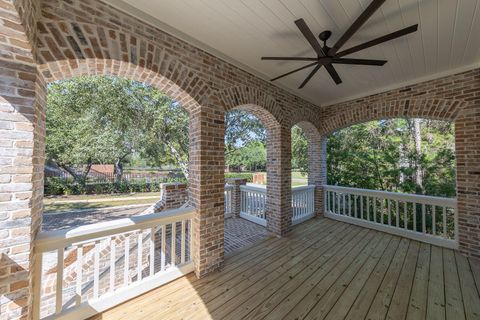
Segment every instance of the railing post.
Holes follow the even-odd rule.
[[[240,187],[241,185],[245,185],[247,184],[247,180],[243,178],[229,178],[225,180],[227,184],[233,187],[232,191],[231,192],[231,207],[232,213],[231,211],[232,216],[237,217],[240,215],[241,197],[241,192]]]

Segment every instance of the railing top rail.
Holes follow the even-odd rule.
[[[412,202],[424,204],[444,206],[452,207],[456,208],[456,198],[449,198],[411,194],[383,191],[365,189],[346,187],[328,185],[324,185],[323,188],[327,191],[336,191],[340,192],[356,194],[356,195],[373,196],[381,198],[387,198],[402,201]]]
[[[252,191],[256,192],[265,193],[266,191],[266,186],[260,185],[254,185],[256,186],[250,185],[241,185],[240,188],[241,190],[246,191]]]
[[[292,187],[292,193],[298,192],[301,191],[315,189],[315,185],[307,185],[303,186],[300,186]]]
[[[53,231],[44,232],[40,232],[36,239],[36,249],[40,252],[48,251],[67,246],[78,242],[110,236],[117,234],[140,229],[148,229],[160,225],[172,223],[189,219],[194,217],[195,212],[195,208],[190,207],[163,211],[159,213],[138,216],[110,221],[103,222],[82,226],[73,229]]]

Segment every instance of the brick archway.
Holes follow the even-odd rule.
[[[312,123],[308,121],[301,121],[295,124],[295,125],[301,128],[305,134],[308,144],[308,185],[316,185],[315,194],[315,210],[317,215],[320,215],[323,209],[323,191],[322,186],[326,184],[326,138],[321,136],[316,126]]]
[[[325,113],[321,123],[320,130],[323,139],[333,132],[349,126],[374,120],[398,118],[420,118],[451,121],[455,122],[455,137],[456,175],[457,203],[459,250],[466,255],[480,258],[480,204],[478,200],[480,193],[480,185],[478,181],[478,173],[480,153],[480,139],[478,139],[478,124],[480,120],[480,107],[474,99],[423,99],[405,98],[386,102],[380,102],[369,104],[365,102],[355,102],[342,104]],[[326,166],[322,174],[326,177]]]
[[[368,102],[360,103],[348,103],[328,112],[324,113],[319,129],[322,136],[326,136],[337,130],[348,127],[352,125],[366,122],[376,120],[396,118],[424,118],[440,120],[455,121],[460,112],[464,109],[468,102],[462,100],[450,99],[418,99],[407,98],[386,102],[378,102],[370,104]]]
[[[189,112],[200,107],[200,100],[211,91],[207,84],[193,72],[189,72],[191,77],[177,85],[179,79],[171,79],[154,70],[139,66],[130,62],[108,59],[94,59],[72,60],[63,60],[46,63],[38,66],[39,71],[43,77],[45,82],[48,83],[59,80],[68,79],[81,76],[112,76],[124,78],[140,82],[155,88],[177,101]],[[179,70],[185,68],[179,66]]]
[[[291,165],[290,161],[291,157],[290,132],[286,124],[288,118],[279,106],[277,101],[272,97],[254,88],[245,86],[233,87],[217,92],[209,98],[211,101],[222,107],[225,112],[235,109],[246,111],[257,117],[265,127],[267,131],[267,193],[266,208],[267,228],[271,231],[279,235],[285,235],[289,231],[291,224],[291,177],[290,175]]]

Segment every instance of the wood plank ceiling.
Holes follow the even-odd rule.
[[[281,79],[277,84],[318,105],[325,105],[385,90],[402,85],[480,66],[480,0],[387,0],[360,30],[343,48],[347,48],[414,24],[419,23],[419,30],[414,34],[347,56],[360,58],[385,59],[389,62],[382,67],[343,65],[335,66],[343,81],[339,86],[335,85],[324,69],[317,73],[304,89],[296,89],[313,67]],[[106,0],[113,5],[124,8],[133,7],[137,16],[153,18],[171,27],[170,32],[178,31],[191,37],[205,49],[218,53],[232,61],[244,66],[261,76],[268,79],[302,66],[305,62],[287,62],[261,61],[260,56],[315,56],[314,52],[294,24],[294,20],[303,18],[316,35],[327,29],[334,33],[328,42],[331,46],[369,4],[371,0],[142,0]]]

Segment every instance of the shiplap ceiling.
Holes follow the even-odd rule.
[[[480,0],[388,0],[346,44],[344,49],[414,24],[419,23],[419,30],[415,33],[348,56],[362,58],[385,59],[389,62],[382,67],[334,65],[344,82],[336,86],[323,67],[303,89],[296,89],[313,67],[279,80],[278,85],[318,105],[325,105],[354,98],[446,74],[478,67],[480,60]],[[295,19],[303,18],[316,36],[325,29],[334,32],[327,44],[333,44],[369,4],[372,0],[106,0],[111,4],[162,27],[168,27],[168,31],[209,51],[267,79],[274,77],[306,64],[305,62],[285,62],[261,61],[260,56],[315,56],[314,51],[294,24]]]

